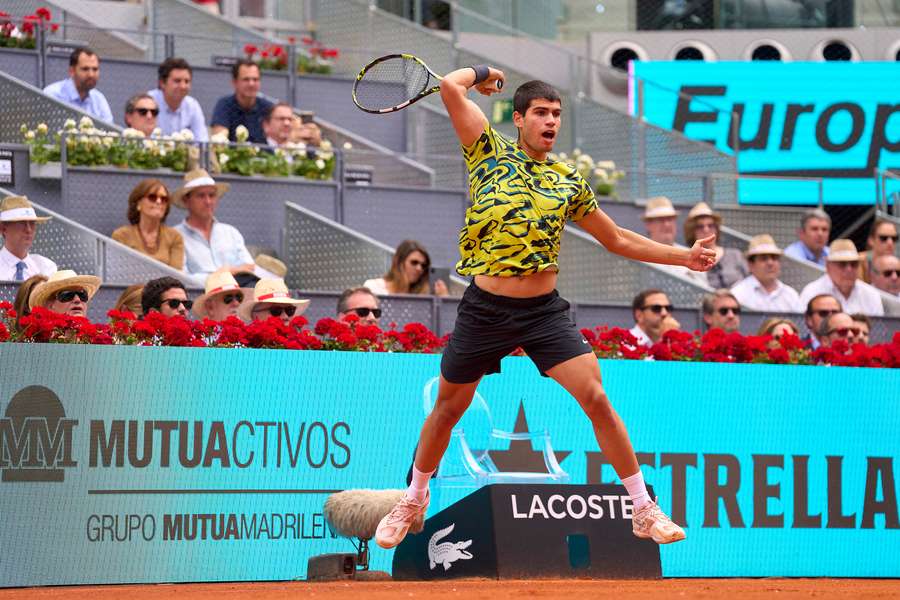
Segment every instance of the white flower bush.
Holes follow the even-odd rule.
[[[625,172],[617,169],[614,161],[595,161],[589,154],[581,152],[577,147],[570,156],[565,153],[550,154],[549,158],[572,165],[591,186],[597,195],[616,198],[616,183],[625,176]]]

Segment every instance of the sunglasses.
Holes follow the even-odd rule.
[[[842,261],[844,262],[839,261],[835,262],[833,260],[833,264],[834,264],[839,268],[846,269],[850,268],[857,269],[859,265],[859,261]]]
[[[358,316],[362,318],[366,317],[371,313],[376,319],[381,317],[382,313],[382,309],[378,308],[374,308],[360,307],[361,308],[350,309],[345,312],[353,312]]]
[[[774,261],[776,262],[780,260],[780,256],[772,254],[757,254],[759,255],[754,255],[750,257],[751,262],[758,260],[761,261]]]
[[[161,302],[160,308],[163,304],[168,306],[170,309],[175,310],[181,305],[185,305],[184,306],[186,310],[191,310],[194,301],[188,300],[173,299],[169,299]]]
[[[900,277],[900,269],[888,269],[880,271],[877,271],[873,269],[874,274],[879,274],[885,277],[890,277],[895,276]]]
[[[664,305],[660,304],[653,304],[651,305],[647,305],[642,308],[642,310],[649,310],[656,314],[661,314],[663,310],[671,314],[674,308],[673,305],[669,304]]]
[[[885,243],[889,241],[898,242],[898,239],[900,239],[900,235],[894,234],[896,235],[883,235],[879,234],[878,237],[880,242]]]
[[[73,301],[77,296],[83,304],[88,302],[88,293],[84,290],[64,290],[57,293],[56,300],[62,303],[68,303]]]
[[[240,303],[244,301],[244,297],[243,293],[239,293],[235,294],[227,294],[222,297],[223,304],[230,304],[236,301]]]
[[[829,330],[827,335],[832,335],[836,333],[839,337],[845,338],[852,334],[854,337],[859,335],[861,330],[859,328],[851,327],[843,327]]]
[[[409,261],[412,266],[417,267],[427,267],[428,263],[426,262],[413,259]]]
[[[741,307],[721,307],[716,310],[720,316],[726,316],[730,311],[736,315],[741,315]]]
[[[147,195],[144,197],[152,203],[166,203],[169,201],[169,197],[166,195],[160,195],[153,193]]]
[[[268,311],[271,316],[276,317],[280,317],[284,313],[289,317],[293,317],[296,311],[297,307],[292,305],[287,306],[276,306],[265,308],[256,309],[251,312],[255,313]]]
[[[135,108],[133,112],[135,112],[142,116],[147,117],[148,113],[153,115],[154,117],[158,116],[160,110],[157,108],[147,108],[139,107]]]

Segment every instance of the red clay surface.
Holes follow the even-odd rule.
[[[140,600],[178,597],[183,600],[229,600],[241,598],[256,600],[338,599],[387,600],[415,598],[431,600],[460,600],[479,599],[492,600],[546,598],[573,598],[655,600],[660,598],[726,600],[837,598],[842,599],[894,599],[900,597],[900,580],[822,579],[668,579],[659,581],[581,580],[497,581],[493,580],[461,580],[453,582],[362,582],[314,583],[300,582],[100,586],[0,589],[0,600],[59,598],[93,600],[117,599]]]

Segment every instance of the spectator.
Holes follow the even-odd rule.
[[[289,141],[295,144],[301,143],[309,145],[319,146],[322,142],[321,131],[317,124],[311,121],[304,123],[304,118],[299,115],[295,114],[292,117]]]
[[[737,332],[740,327],[740,321],[741,307],[734,295],[728,289],[718,289],[714,293],[705,295],[702,301],[703,319],[708,329],[718,328],[728,333]]]
[[[773,238],[768,234],[751,237],[746,254],[751,274],[733,286],[731,291],[741,304],[749,309],[764,312],[802,312],[803,308],[798,294],[794,289],[780,281],[782,250],[777,247]]]
[[[293,298],[285,283],[282,279],[260,279],[254,288],[252,298],[242,304],[239,309],[239,315],[245,322],[262,321],[273,317],[281,319],[285,324],[289,323],[293,317],[301,315],[310,304],[310,300]]]
[[[819,332],[819,338],[822,347],[830,347],[838,340],[842,340],[846,342],[848,346],[853,344],[860,332],[858,328],[850,315],[844,312],[839,312],[825,318],[820,325]]]
[[[867,238],[867,251],[860,254],[860,279],[868,283],[872,283],[870,272],[873,260],[882,256],[895,257],[898,235],[896,226],[890,221],[883,219],[876,219]]]
[[[214,321],[222,321],[231,316],[239,316],[239,308],[245,297],[244,291],[230,272],[222,270],[213,273],[206,279],[205,292],[194,301],[193,312],[196,317],[201,319],[208,318]]]
[[[747,263],[738,248],[726,248],[719,245],[722,220],[721,215],[712,211],[710,207],[704,202],[699,202],[690,211],[683,227],[686,245],[691,247],[698,238],[702,238],[715,235],[716,264],[706,274],[708,284],[715,289],[729,288],[749,275]]]
[[[672,316],[673,307],[666,294],[660,290],[654,289],[649,289],[641,292],[633,299],[632,307],[635,326],[629,331],[637,340],[638,346],[649,346],[659,341],[666,331],[680,328],[679,324]]]
[[[33,310],[36,306],[42,306],[54,312],[71,316],[87,317],[89,302],[102,283],[98,277],[87,275],[77,275],[73,270],[60,270],[49,276],[47,280],[35,286],[32,291],[29,298],[29,308]]]
[[[811,349],[816,349],[821,345],[818,337],[818,333],[822,322],[830,316],[841,312],[841,306],[839,300],[830,294],[820,294],[810,299],[807,305],[804,320],[809,334],[803,339],[809,343]]]
[[[143,284],[136,284],[126,287],[118,298],[112,310],[121,311],[127,311],[132,313],[137,317],[141,317],[143,313],[141,302]]]
[[[829,215],[820,209],[810,209],[804,213],[801,219],[801,227],[797,230],[798,240],[794,242],[785,248],[785,254],[793,258],[810,261],[824,267],[830,250],[827,246],[831,228],[831,219]]]
[[[194,140],[201,142],[208,141],[209,135],[204,114],[198,101],[190,95],[192,80],[192,69],[185,59],[179,58],[168,58],[158,66],[158,88],[147,92],[157,103],[160,109],[158,124],[164,135],[171,135],[187,129],[192,132]]]
[[[892,255],[882,255],[873,259],[871,267],[872,284],[878,289],[890,295],[900,299],[900,259]]]
[[[112,235],[113,239],[141,253],[149,256],[179,271],[184,268],[184,241],[180,232],[164,224],[171,208],[169,193],[165,185],[159,179],[144,179],[134,187],[128,198],[127,218],[130,224],[116,229]]]
[[[382,311],[379,305],[379,299],[368,287],[357,287],[344,290],[338,301],[337,308],[338,315],[341,320],[345,320],[351,314],[356,315],[362,323],[378,326]]]
[[[49,259],[30,252],[37,230],[37,224],[48,221],[52,217],[38,217],[26,196],[7,196],[0,203],[0,234],[3,238],[3,245],[0,249],[0,280],[23,281],[34,275],[43,275],[48,276],[57,271],[57,265]]]
[[[157,117],[160,112],[157,102],[148,94],[138,94],[130,98],[127,102],[125,108],[125,116],[124,118],[126,126],[139,131],[146,137],[150,137],[157,128]]]
[[[145,315],[152,311],[157,311],[168,317],[179,316],[189,319],[189,313],[194,303],[188,299],[186,290],[182,282],[172,277],[165,276],[147,282],[143,287],[140,301],[143,315]]]
[[[173,204],[188,211],[188,215],[183,222],[174,227],[184,239],[185,257],[185,270],[195,283],[205,282],[215,272],[225,268],[233,275],[240,274],[242,285],[254,285],[258,278],[252,274],[255,268],[252,257],[246,247],[242,236],[237,229],[215,219],[215,213],[220,197],[230,189],[228,183],[216,183],[204,169],[196,169],[185,174],[183,186],[174,192],[172,199]]]
[[[800,334],[799,328],[791,320],[778,317],[770,317],[764,321],[757,332],[757,336],[767,335],[771,335],[775,344],[772,346],[779,347],[778,343],[784,335],[788,334],[796,336],[799,338]]]
[[[859,329],[859,333],[855,337],[854,342],[866,345],[869,344],[872,321],[869,317],[860,313],[856,313],[851,315],[852,320],[854,321],[854,325]]]
[[[21,331],[20,320],[31,313],[31,308],[29,304],[30,297],[35,287],[42,283],[47,281],[47,276],[38,274],[30,277],[19,285],[14,302],[14,309],[16,313],[15,327],[17,331]]]
[[[884,312],[880,295],[871,285],[857,281],[860,257],[853,242],[848,239],[837,239],[831,245],[827,256],[826,274],[808,284],[800,294],[801,303],[819,294],[830,294],[839,300],[845,312],[859,312],[873,316],[882,316]]]
[[[642,217],[649,238],[658,243],[675,246],[677,213],[669,199],[663,196],[649,198]],[[666,271],[691,280],[698,284],[707,285],[706,273],[693,271],[685,267],[669,265],[656,265]]]
[[[232,68],[232,83],[235,93],[221,98],[216,102],[211,123],[211,133],[214,135],[221,132],[227,132],[230,141],[236,141],[235,132],[239,125],[243,125],[249,130],[249,142],[266,144],[266,136],[262,127],[263,116],[271,109],[272,103],[258,96],[260,85],[260,71],[258,65],[249,60],[241,59]]]
[[[432,290],[429,280],[430,270],[430,258],[424,247],[419,243],[413,240],[404,240],[398,246],[393,256],[390,271],[381,278],[367,280],[363,285],[377,295],[396,294],[431,294]],[[440,296],[449,295],[446,283],[437,279],[434,283],[434,294]]]
[[[99,80],[100,70],[100,63],[98,55],[89,48],[78,48],[71,53],[69,61],[69,78],[55,82],[45,87],[43,92],[63,102],[74,106],[105,123],[113,124],[113,117],[108,103],[104,95],[96,89]]]
[[[294,116],[293,109],[290,104],[282,102],[273,105],[263,118],[262,126],[266,136],[266,143],[272,147],[281,147],[291,142]],[[321,132],[315,123],[302,124],[304,131],[304,138],[302,142],[308,145],[317,146],[321,145]]]

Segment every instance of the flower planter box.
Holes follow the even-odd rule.
[[[42,164],[31,162],[29,168],[29,174],[32,179],[52,179],[61,180],[61,162],[51,162]]]

